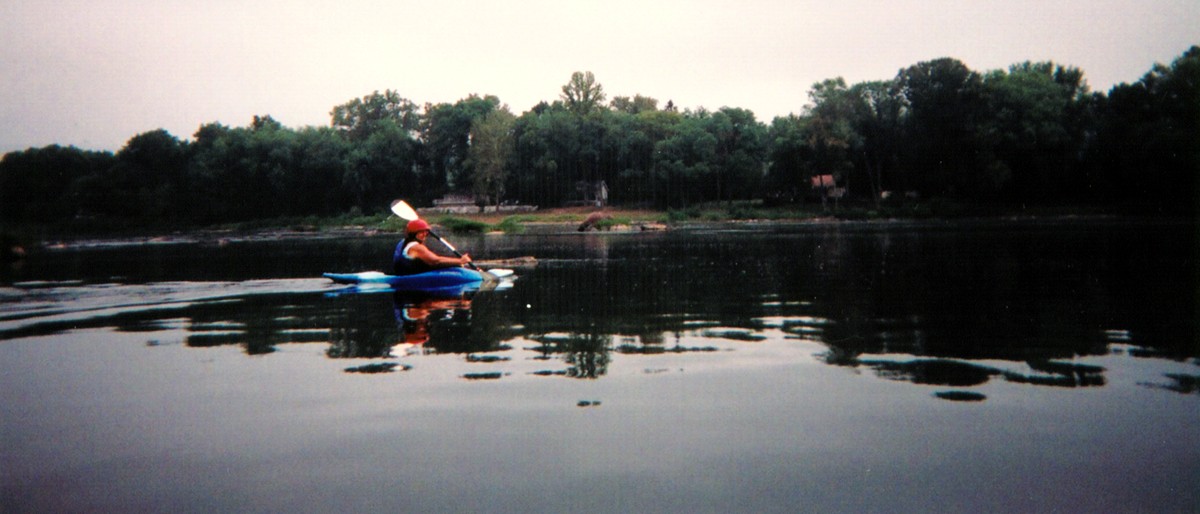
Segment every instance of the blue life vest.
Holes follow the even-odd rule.
[[[433,270],[433,267],[420,260],[408,255],[408,251],[411,246],[417,244],[421,244],[417,241],[410,241],[406,240],[398,243],[394,250],[393,259],[393,274],[398,275],[408,275],[427,272]]]

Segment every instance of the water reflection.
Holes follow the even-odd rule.
[[[595,298],[579,294],[580,289],[545,287],[544,280],[560,281],[559,271],[549,270],[523,278],[522,287],[503,292],[472,292],[448,297],[405,294],[338,294],[314,298],[292,295],[262,295],[194,305],[184,311],[185,317],[160,318],[147,314],[125,316],[115,325],[123,331],[154,331],[176,326],[185,328],[188,347],[241,346],[249,356],[270,354],[281,344],[326,344],[325,355],[333,359],[377,359],[389,362],[360,364],[346,369],[350,373],[387,373],[407,370],[420,363],[406,359],[429,355],[461,355],[464,363],[492,365],[496,370],[462,373],[466,380],[498,380],[513,374],[505,366],[521,360],[547,363],[530,375],[595,380],[608,374],[617,354],[630,357],[732,351],[750,345],[800,340],[819,343],[827,349],[816,357],[830,366],[868,370],[882,379],[953,388],[935,393],[935,397],[956,401],[981,401],[987,397],[969,389],[995,381],[1060,388],[1102,387],[1107,384],[1106,367],[1074,361],[1085,356],[1123,355],[1133,358],[1162,358],[1161,352],[1131,344],[1136,337],[1127,331],[1099,330],[1090,338],[1061,345],[993,345],[994,337],[976,337],[976,344],[945,345],[948,336],[966,342],[968,335],[922,316],[866,319],[853,309],[843,309],[841,319],[822,316],[838,312],[821,301],[780,300],[776,295],[728,311],[729,301],[714,301],[682,310],[653,295],[627,296],[619,303],[591,303]],[[1142,386],[1188,394],[1197,392],[1197,376],[1172,373],[1141,382]],[[606,271],[584,273],[576,287],[612,290]],[[624,282],[637,283],[645,278],[610,262]],[[1021,342],[1020,334],[1006,336]]]
[[[1010,382],[1059,387],[1088,387],[1105,385],[1104,368],[1085,364],[1045,361],[1026,361],[1027,371],[1010,370],[974,363],[953,360],[935,359],[931,360],[890,361],[878,360],[859,360],[856,364],[873,369],[878,376],[889,379],[907,381],[919,384],[953,386],[958,387],[982,385],[995,377],[1001,377]]]
[[[535,336],[531,338],[540,344],[532,350],[537,351],[541,360],[549,360],[553,357],[561,357],[567,366],[566,370],[544,370],[535,373],[539,375],[559,375],[573,378],[594,379],[606,374],[611,360],[612,338],[609,334],[591,333]]]
[[[423,355],[459,355],[464,363],[490,369],[462,374],[468,380],[493,380],[511,376],[524,360],[538,364],[532,375],[593,380],[611,374],[621,358],[678,355],[682,361],[701,354],[797,341],[821,344],[819,359],[828,365],[866,371],[883,379],[956,389],[937,393],[938,398],[976,402],[982,395],[969,389],[996,382],[1063,388],[1103,387],[1111,370],[1087,359],[1114,356],[1197,365],[1195,289],[1190,281],[1191,249],[1172,246],[1179,227],[1098,231],[1090,227],[1027,227],[1022,230],[985,225],[960,229],[833,226],[634,235],[597,234],[500,238],[489,244],[515,252],[545,255],[538,267],[522,272],[515,288],[432,297],[356,290],[330,293],[328,284],[286,280],[229,282],[139,282],[135,276],[124,283],[31,281],[2,288],[0,302],[18,307],[0,316],[0,339],[109,328],[132,334],[177,332],[188,347],[238,346],[251,356],[267,356],[287,344],[322,345],[326,358],[380,360],[352,364],[346,372],[389,374],[416,366]],[[1138,381],[1145,387],[1188,394],[1197,392],[1196,373],[1171,371]],[[206,250],[217,263],[240,261],[259,251],[237,247]],[[325,240],[321,251],[345,254],[360,250],[361,242],[344,247]],[[197,263],[200,278],[218,273]],[[293,253],[287,258],[294,267],[304,263]],[[134,274],[109,262],[113,273]],[[329,267],[328,255],[311,266]],[[162,274],[163,265],[141,266]],[[1141,273],[1151,263],[1156,273]]]
[[[1200,374],[1194,375],[1189,375],[1169,373],[1163,375],[1167,382],[1142,382],[1140,385],[1151,388],[1165,390],[1185,394],[1196,394],[1200,395]]]

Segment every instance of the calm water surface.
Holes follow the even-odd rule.
[[[0,501],[4,511],[294,511],[877,512],[1200,511],[1200,347],[1197,342],[1196,231],[1190,223],[1101,221],[726,226],[636,234],[533,233],[520,236],[457,236],[454,243],[480,260],[535,255],[540,262],[500,288],[447,299],[348,289],[318,278],[322,272],[383,269],[395,242],[389,237],[178,239],[143,242],[80,242],[37,253],[0,273]]]

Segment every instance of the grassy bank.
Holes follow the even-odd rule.
[[[499,231],[518,234],[526,225],[553,224],[577,226],[597,212],[605,216],[594,224],[599,231],[621,226],[654,225],[677,226],[692,223],[711,223],[749,221],[829,221],[912,220],[1029,217],[1091,216],[1112,214],[1102,209],[1088,206],[1063,206],[1021,207],[953,202],[935,200],[923,202],[895,203],[877,207],[872,204],[851,204],[823,207],[818,204],[766,206],[759,202],[740,202],[703,205],[675,210],[630,209],[617,207],[596,208],[592,207],[557,208],[516,215],[492,214],[440,215],[429,216],[430,221],[448,231],[463,233]],[[384,223],[389,229],[402,230],[404,225],[394,218]]]
[[[620,227],[654,226],[658,227],[685,226],[689,224],[749,221],[779,221],[906,220],[1023,217],[1092,216],[1113,214],[1102,209],[1090,206],[1045,206],[1032,208],[955,202],[934,200],[884,204],[878,208],[869,203],[846,203],[824,207],[819,204],[768,206],[758,202],[738,202],[700,205],[681,209],[662,210],[614,207],[578,207],[545,209],[530,213],[514,214],[479,213],[450,215],[421,213],[440,230],[450,233],[520,233],[532,226],[560,225],[574,229],[595,213],[604,214],[595,224],[595,229],[608,230]],[[390,213],[381,212],[373,215],[351,214],[321,217],[315,216],[276,218],[212,225],[181,225],[167,220],[79,219],[57,224],[22,224],[0,223],[0,236],[4,236],[6,245],[35,246],[41,242],[85,238],[116,238],[152,236],[193,232],[226,232],[239,233],[276,231],[310,233],[352,230],[403,233],[405,222]]]

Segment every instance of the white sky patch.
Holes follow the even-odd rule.
[[[1082,69],[1093,90],[1106,91],[1117,83],[1137,81],[1155,62],[1168,63],[1200,40],[1200,9],[1193,0],[948,1],[675,0],[543,1],[254,1],[17,0],[0,6],[0,152],[57,144],[116,151],[132,136],[162,127],[184,140],[209,121],[245,127],[254,115],[269,114],[287,126],[328,125],[330,109],[353,98],[390,88],[416,103],[453,102],[474,93],[496,95],[519,115],[541,101],[554,101],[573,71],[593,71],[609,97],[642,94],[686,108],[738,107],[752,110],[761,121],[803,110],[812,83],[842,75],[849,83],[890,79],[903,67],[939,57],[956,57],[978,72],[1026,61],[1050,60]]]

